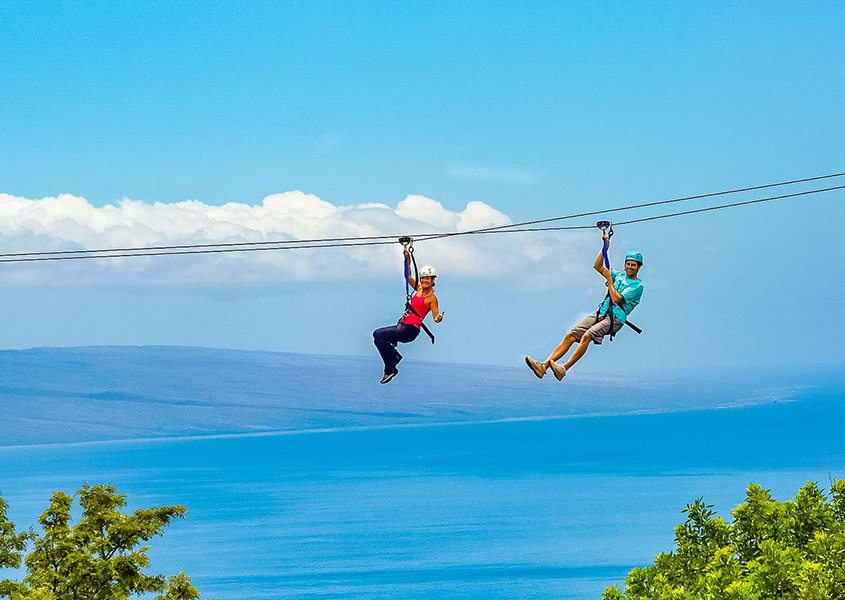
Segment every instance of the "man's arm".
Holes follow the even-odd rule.
[[[605,277],[607,284],[609,294],[613,303],[618,305],[624,303],[625,299],[615,288],[613,282],[613,278],[611,273],[606,269],[608,271]]]
[[[611,270],[604,266],[604,248],[599,253],[594,263],[594,269],[600,273],[606,280],[609,294],[614,304],[619,304],[624,302],[624,298],[615,288],[613,282],[613,276]],[[610,239],[606,234],[602,239],[609,250],[610,244]]]
[[[611,276],[609,269],[604,266],[603,255],[603,250],[598,253],[598,254],[596,259],[594,263],[594,269],[606,278]],[[603,241],[609,249],[610,245],[610,240],[608,236],[603,236]]]

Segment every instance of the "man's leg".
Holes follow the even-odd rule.
[[[543,363],[544,366],[549,367],[551,361],[556,361],[564,356],[568,352],[571,347],[578,339],[571,332],[566,334],[566,335],[559,345],[557,346]]]
[[[538,378],[542,378],[547,370],[551,368],[559,370],[559,368],[554,361],[563,356],[575,342],[577,338],[571,332],[566,334],[562,341],[552,352],[546,360],[541,362],[534,359],[530,356],[526,356],[526,362]],[[556,371],[556,376],[559,380],[563,375],[557,375]]]
[[[582,336],[578,345],[569,360],[565,363],[564,368],[568,371],[586,352],[592,340],[592,338],[589,331]]]
[[[526,356],[526,362],[538,378],[542,378],[547,370],[551,368],[558,380],[561,380],[565,374],[563,367],[555,362],[566,354],[574,344],[580,340],[586,331],[595,326],[595,314],[589,314],[565,336],[558,346],[554,349],[545,361],[541,362],[534,359],[530,356]],[[585,349],[580,351],[578,358],[587,350]]]

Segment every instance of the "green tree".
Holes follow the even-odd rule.
[[[17,534],[15,524],[9,521],[7,517],[7,502],[0,496],[0,568],[17,568],[21,566],[21,554],[25,550],[29,535],[25,533],[23,534]]]
[[[123,600],[137,594],[158,593],[157,600],[191,600],[199,597],[199,593],[184,572],[168,579],[163,575],[148,575],[143,570],[149,567],[148,542],[154,536],[162,535],[163,528],[174,518],[185,517],[185,506],[173,505],[137,510],[130,514],[123,513],[127,495],[118,493],[112,485],[84,485],[77,493],[83,516],[74,525],[70,514],[74,498],[63,492],[54,492],[49,508],[39,518],[42,534],[31,531],[21,534],[16,533],[15,525],[6,519],[6,502],[0,497],[0,567],[20,568],[24,552],[30,543],[32,548],[23,562],[27,573],[22,581],[0,580],[0,596],[18,600]]]
[[[789,600],[840,600],[845,598],[845,481],[836,481],[831,486],[829,500],[813,481],[802,487],[793,500],[782,502],[774,501],[768,491],[755,484],[748,485],[745,501],[732,511],[733,522],[729,524],[700,499],[685,507],[686,521],[675,528],[675,551],[657,555],[652,565],[633,569],[625,579],[624,589],[614,586],[605,590],[602,600],[768,600],[774,598]]]

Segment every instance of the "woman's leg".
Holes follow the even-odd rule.
[[[398,373],[397,364],[402,358],[401,354],[397,351],[396,346],[398,342],[409,343],[415,340],[419,334],[420,328],[408,325],[398,324],[396,325],[378,329],[373,332],[374,342],[382,358],[385,368],[384,372],[385,376],[381,383],[386,383],[394,375]]]
[[[400,357],[396,349],[396,345],[399,340],[399,325],[384,327],[378,329],[373,332],[374,343],[384,363],[384,373],[388,374],[396,372],[396,365]]]

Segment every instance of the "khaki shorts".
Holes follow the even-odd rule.
[[[603,337],[610,333],[610,318],[607,314],[596,323],[596,313],[591,313],[580,323],[573,328],[570,333],[579,341],[585,333],[589,333],[594,344],[599,345],[602,343]],[[617,333],[625,324],[614,318],[613,334]]]

